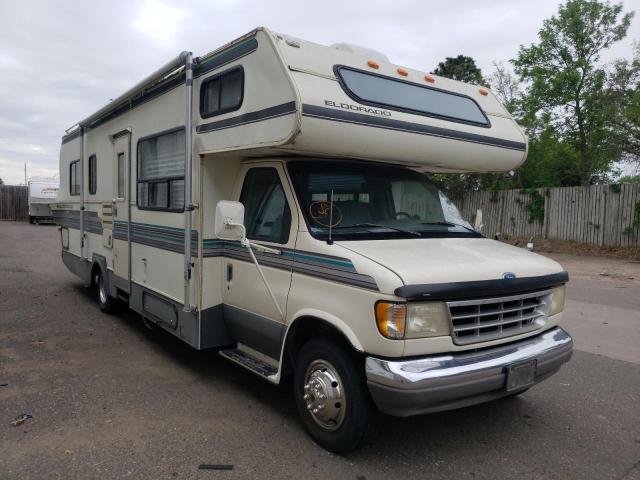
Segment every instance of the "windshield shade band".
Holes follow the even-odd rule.
[[[538,290],[561,285],[569,280],[568,272],[564,271],[559,273],[542,276],[507,279],[431,284],[423,284],[405,285],[394,290],[395,295],[411,300],[440,300],[471,299],[519,293]]]

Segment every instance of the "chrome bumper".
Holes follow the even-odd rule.
[[[558,327],[536,336],[512,343],[468,353],[464,352],[404,360],[390,360],[366,357],[366,372],[368,386],[376,406],[385,413],[402,417],[459,408],[496,399],[516,392],[506,390],[507,366],[536,359],[535,384],[555,373],[571,357],[573,346],[569,333]]]

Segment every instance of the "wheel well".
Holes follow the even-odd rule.
[[[283,357],[283,376],[291,373],[293,364],[298,353],[301,348],[309,339],[321,336],[330,339],[355,354],[359,354],[345,335],[336,327],[327,321],[314,317],[303,317],[296,320],[290,328],[287,334]]]

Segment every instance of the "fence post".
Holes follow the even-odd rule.
[[[549,215],[548,209],[549,205],[549,196],[545,194],[545,192],[543,188],[542,194],[544,197],[544,204],[543,227],[543,239],[546,240],[548,239],[548,235]]]
[[[606,188],[602,187],[602,194],[600,197],[601,204],[600,207],[600,214],[599,223],[600,227],[598,245],[603,247],[605,243],[605,233],[606,227],[605,229],[607,201],[608,194]]]

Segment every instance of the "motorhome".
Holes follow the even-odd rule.
[[[53,220],[50,204],[55,203],[59,188],[59,183],[58,179],[52,178],[31,178],[28,182],[28,208],[29,222],[37,224],[41,222],[51,223]]]
[[[356,449],[365,439],[375,410],[395,416],[409,416],[457,408],[520,394],[558,370],[572,356],[572,338],[560,327],[568,275],[558,263],[537,254],[486,238],[463,218],[453,203],[428,180],[431,173],[512,171],[525,162],[528,139],[491,90],[393,64],[381,53],[348,44],[325,46],[260,28],[200,58],[185,52],[76,125],[63,136],[60,157],[61,186],[53,214],[59,225],[63,263],[97,291],[97,303],[106,312],[121,304],[197,349],[216,349],[221,356],[276,385],[289,375],[301,422],[316,443],[336,453]]]

